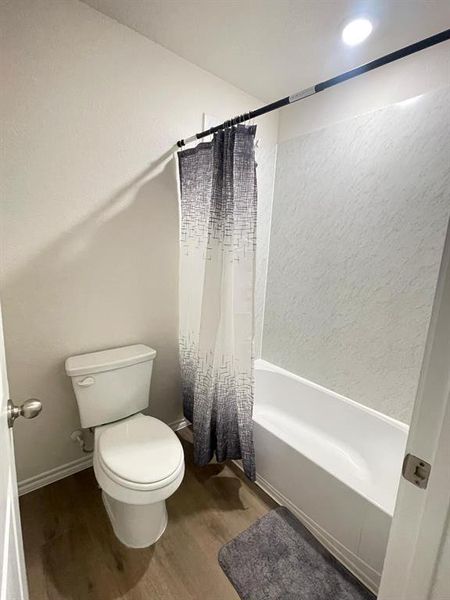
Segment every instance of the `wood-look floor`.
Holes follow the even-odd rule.
[[[238,596],[218,564],[217,554],[220,547],[273,507],[275,503],[254,485],[245,480],[236,466],[209,465],[200,469],[192,465],[192,447],[187,439],[182,439],[186,460],[186,475],[180,488],[168,501],[169,524],[163,537],[150,549],[134,550],[125,547],[115,538],[104,509],[92,468],[23,496],[20,501],[25,552],[31,600],[224,600],[236,600]]]

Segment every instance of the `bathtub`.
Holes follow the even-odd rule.
[[[290,509],[335,556],[375,593],[378,589],[397,492],[408,431],[407,426],[331,391],[262,360],[256,360],[255,367],[254,435],[256,459],[257,483],[277,501]]]

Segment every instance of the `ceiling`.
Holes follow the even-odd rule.
[[[228,0],[83,0],[90,6],[126,25],[186,59],[254,96],[266,101],[278,99],[382,55],[450,27],[450,1],[443,0]],[[374,24],[374,31],[365,43],[351,48],[343,45],[341,38],[342,26],[350,19],[357,16],[368,16]]]

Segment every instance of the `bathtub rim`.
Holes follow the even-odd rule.
[[[358,402],[301,376],[289,371],[262,358],[259,358],[254,360],[254,370],[264,370],[281,374],[316,390],[328,394],[341,401],[372,416],[389,424],[399,430],[407,434],[409,433],[409,426],[405,423]]]
[[[264,370],[280,374],[309,387],[329,395],[390,425],[408,436],[409,430],[409,426],[376,410],[361,404],[331,390],[286,370],[263,359],[255,359],[255,370]],[[378,500],[361,490],[355,487],[350,485],[340,477],[326,468],[312,456],[303,454],[307,460],[315,464],[318,468],[327,473],[341,483],[351,488],[355,493],[384,513],[392,519],[395,509],[397,499],[398,489],[392,507],[384,505]],[[282,437],[283,442],[297,452],[299,451],[288,438]],[[260,422],[253,412],[252,418],[258,425],[266,429],[265,424]],[[401,475],[400,471],[398,480],[400,481]]]

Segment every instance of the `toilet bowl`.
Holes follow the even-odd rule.
[[[157,541],[165,531],[168,519],[165,500],[177,490],[184,476],[184,457],[182,445],[173,430],[160,420],[135,411],[147,407],[153,360],[157,353],[147,346],[136,345],[72,357],[66,360],[66,372],[71,377],[78,404],[82,426],[94,428],[94,444],[93,463],[95,475],[102,492],[103,502],[116,536],[126,546],[134,548],[148,547]]]
[[[181,483],[184,475],[184,456],[180,441],[170,427],[155,418],[139,414],[114,423],[95,428],[94,470],[97,481],[102,491],[103,501],[114,531],[118,539],[128,547],[139,548],[146,547],[156,542],[163,533],[167,524],[167,513],[164,501],[174,493]]]

